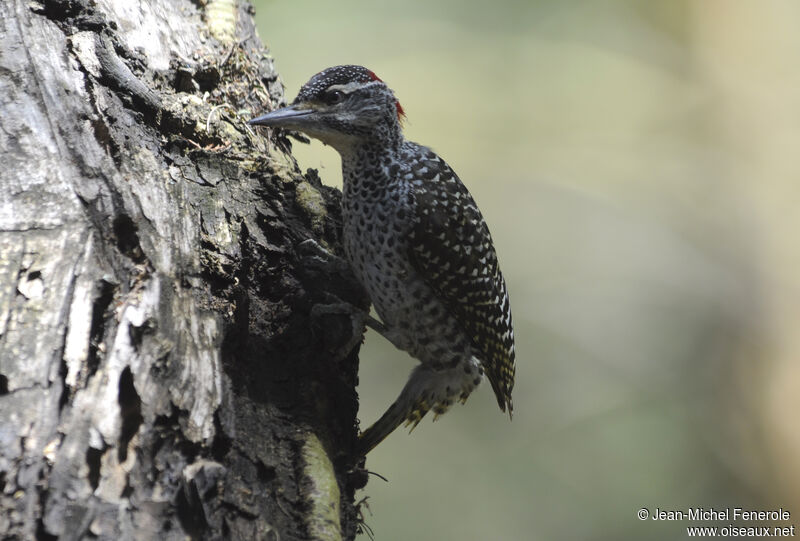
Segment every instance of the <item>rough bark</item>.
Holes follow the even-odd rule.
[[[349,276],[306,265],[295,247],[309,237],[338,252],[339,196],[312,173],[301,174],[283,138],[268,139],[246,127],[245,119],[282,102],[282,88],[270,58],[254,31],[250,7],[229,1],[148,0],[132,3],[109,0],[0,1],[0,146],[4,162],[0,175],[0,532],[2,539],[353,539],[358,526],[354,492],[365,481],[350,457],[356,437],[356,353],[338,362],[329,353],[353,334],[345,317],[313,321],[309,310],[329,293],[364,307],[366,298]]]

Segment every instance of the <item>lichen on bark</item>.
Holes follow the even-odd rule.
[[[250,6],[235,3],[234,40],[212,31],[203,2],[152,0],[131,4],[109,0],[16,1],[0,3],[0,113],[3,117],[0,145],[5,159],[0,192],[0,530],[8,539],[142,539],[315,539],[320,486],[340,497],[335,519],[325,522],[343,539],[353,539],[358,526],[354,495],[364,476],[352,473],[356,422],[356,352],[342,361],[330,358],[329,343],[350,330],[346,324],[314,325],[310,318],[311,307],[331,294],[365,308],[368,300],[350,277],[305,267],[295,246],[310,237],[336,250],[339,244],[339,194],[296,166],[283,135],[256,133],[244,123],[251,115],[283,103],[282,87],[271,58],[255,34]]]

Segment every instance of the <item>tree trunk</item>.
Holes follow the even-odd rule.
[[[339,192],[323,186],[312,171],[303,176],[290,154],[286,138],[267,139],[245,126],[247,117],[282,103],[282,88],[269,55],[255,34],[251,7],[234,1],[144,0],[132,4],[113,0],[5,0],[0,5],[0,145],[4,162],[0,176],[0,532],[2,539],[354,539],[359,522],[353,492],[366,481],[351,461],[357,430],[357,352],[340,361],[329,353],[352,336],[348,318],[333,315],[312,323],[309,309],[330,294],[366,308],[367,299],[349,275],[303,264],[296,246],[310,237],[337,253],[340,245]]]

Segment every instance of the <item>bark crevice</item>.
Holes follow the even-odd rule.
[[[282,88],[268,53],[256,38],[249,6],[238,5],[232,41],[219,41],[207,26],[203,3],[148,0],[131,12],[121,2],[75,0],[17,1],[0,4],[0,110],[5,120],[0,142],[9,163],[0,173],[6,190],[0,191],[0,532],[8,539],[324,539],[353,539],[358,527],[352,455],[357,431],[357,351],[345,359],[333,360],[326,337],[313,332],[310,310],[331,292],[364,309],[368,299],[350,277],[307,268],[296,245],[311,237],[336,252],[340,244],[339,192],[323,185],[315,173],[299,171],[285,138],[268,139],[246,126],[247,117],[283,103]]]

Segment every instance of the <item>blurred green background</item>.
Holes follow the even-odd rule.
[[[528,540],[685,539],[687,523],[639,521],[637,509],[741,506],[762,509],[783,506],[800,527],[800,239],[800,166],[800,2],[788,1],[426,1],[387,2],[256,0],[259,32],[272,51],[290,101],[309,76],[330,65],[353,63],[369,66],[395,90],[407,113],[406,136],[433,148],[452,165],[475,196],[491,228],[511,294],[518,353],[513,423],[499,411],[488,385],[434,424],[427,418],[410,436],[398,430],[369,456],[368,467],[390,479],[388,484],[373,476],[365,491],[372,514],[364,513],[378,540]],[[361,355],[361,427],[375,421],[400,391],[414,362],[371,331]],[[318,168],[325,183],[341,185],[340,162],[337,153],[317,143],[294,146],[301,166]]]

